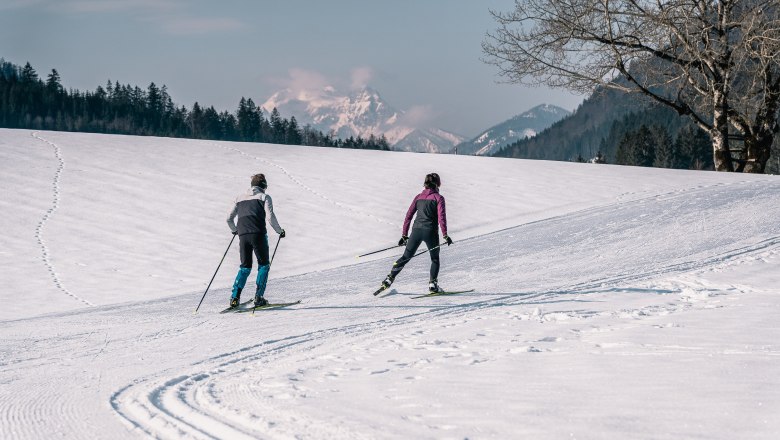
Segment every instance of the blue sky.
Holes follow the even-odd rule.
[[[220,109],[234,111],[241,96],[251,97],[260,105],[276,90],[296,82],[327,83],[346,90],[355,83],[365,83],[378,90],[387,102],[398,109],[424,111],[431,125],[470,137],[488,127],[541,103],[557,104],[572,111],[583,98],[566,92],[497,83],[496,68],[480,61],[482,40],[495,26],[488,9],[511,10],[514,0],[400,0],[389,1],[360,0],[305,1],[225,0],[0,0],[0,57],[20,65],[29,60],[43,77],[52,68],[58,69],[67,88],[92,89],[110,79],[145,87],[151,82],[167,85],[175,102],[190,107],[194,101]]]

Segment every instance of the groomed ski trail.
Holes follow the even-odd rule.
[[[308,389],[303,378],[314,374],[320,379],[308,380],[309,385],[358,374],[349,368],[350,360],[382,352],[389,344],[405,351],[425,347],[433,357],[419,359],[423,365],[449,353],[457,359],[462,349],[457,342],[444,339],[425,342],[420,335],[442,333],[424,323],[443,322],[453,325],[480,319],[480,312],[518,307],[518,312],[506,311],[511,319],[540,322],[585,322],[626,317],[641,319],[686,311],[709,299],[694,299],[683,294],[684,285],[672,281],[668,289],[636,287],[647,282],[732,264],[761,255],[776,254],[780,249],[780,229],[770,218],[757,216],[750,219],[750,229],[730,236],[727,241],[696,249],[689,256],[670,247],[660,264],[615,254],[610,262],[625,261],[615,274],[550,286],[548,281],[534,280],[528,288],[511,291],[490,287],[425,306],[361,304],[375,300],[371,295],[349,296],[356,303],[353,308],[374,307],[383,310],[400,310],[400,315],[307,332],[246,347],[206,358],[185,369],[139,379],[117,391],[111,398],[111,405],[126,424],[154,436],[200,438],[218,437],[222,434],[311,438],[333,436],[360,438],[368,420],[358,422],[307,407],[308,415],[295,404],[325,391]],[[451,250],[466,255],[469,263],[493,268],[504,259],[511,261],[522,252],[532,255],[527,259],[546,261],[552,256],[546,237],[556,231],[573,236],[563,250],[592,251],[595,239],[576,232],[579,226],[590,224],[594,218],[622,220],[622,244],[632,243],[623,227],[633,219],[620,217],[620,211],[632,210],[640,217],[656,215],[659,224],[671,224],[679,218],[687,222],[701,214],[697,210],[679,211],[689,201],[706,195],[717,202],[728,188],[724,185],[650,197],[591,209],[467,240]],[[642,297],[634,309],[602,310],[544,310],[550,303],[583,301],[590,297],[607,298],[616,292],[643,292],[651,293],[651,300]],[[339,279],[352,270],[360,279],[384,267],[385,261],[287,278],[280,290],[302,291],[318,276]],[[762,195],[755,184],[746,184],[731,192],[733,210],[756,201]],[[513,353],[549,351],[545,347],[573,336],[543,336],[512,349]],[[454,280],[466,272],[463,263],[444,263]],[[392,368],[361,369],[362,375],[375,376],[392,373]],[[338,295],[338,289],[352,290],[351,282],[341,287],[329,286],[317,295]],[[324,373],[322,362],[342,362],[345,368]],[[675,292],[681,296],[678,302],[652,300]],[[286,372],[264,377],[264,364]],[[420,278],[420,267],[405,271],[404,278]],[[727,223],[719,223],[712,237],[730,229]],[[301,310],[325,310],[332,307],[314,305]],[[408,422],[426,420],[425,411]],[[495,249],[491,255],[483,256],[479,249]],[[398,364],[393,368],[407,371],[412,366]],[[618,254],[625,252],[617,245],[608,248]],[[388,430],[390,436],[402,436],[405,432]],[[446,429],[445,425],[430,424],[429,429]],[[464,360],[484,362],[471,354]],[[531,249],[518,245],[531,240]],[[566,274],[569,268],[553,266]],[[418,380],[412,372],[409,381]],[[602,272],[597,265],[592,272]],[[597,238],[610,238],[608,233]],[[349,314],[341,317],[349,322]]]

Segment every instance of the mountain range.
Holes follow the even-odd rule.
[[[419,127],[406,112],[394,108],[384,101],[378,92],[370,87],[365,87],[345,94],[332,87],[326,87],[320,90],[300,90],[284,89],[275,93],[260,106],[269,113],[275,107],[281,114],[295,116],[300,125],[310,125],[316,129],[343,139],[353,136],[367,137],[371,135],[379,136],[384,135],[394,150],[435,153],[448,152],[465,139],[463,136],[432,127]]]
[[[463,136],[434,127],[420,126],[409,112],[399,110],[387,103],[375,89],[364,87],[345,94],[333,87],[329,86],[318,90],[295,90],[288,88],[277,91],[260,106],[268,113],[275,107],[281,114],[294,116],[300,125],[309,125],[322,132],[331,133],[342,139],[357,136],[366,138],[371,135],[386,137],[393,150],[414,152],[492,155],[507,145],[521,139],[530,138],[560,120],[570,115],[569,111],[553,105],[545,104],[537,106],[490,128],[468,141]]]
[[[470,141],[462,142],[456,146],[457,154],[480,155],[491,156],[505,146],[521,139],[532,138],[538,133],[571,114],[568,110],[550,104],[542,104],[492,127],[484,131]]]

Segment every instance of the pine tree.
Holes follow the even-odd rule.
[[[629,161],[631,156],[632,156],[632,152],[634,141],[632,133],[626,133],[623,137],[618,145],[616,156],[616,164],[621,165],[635,165]]]
[[[676,167],[685,169],[708,170],[714,169],[714,165],[711,152],[711,140],[706,132],[694,126],[689,126],[681,131],[676,139],[677,150],[680,157],[680,164]]]
[[[629,160],[632,165],[649,167],[653,165],[655,158],[656,142],[653,134],[647,126],[643,124],[634,134],[634,143],[630,151]]]
[[[662,126],[658,125],[653,127],[653,131],[655,135],[656,152],[655,159],[653,163],[653,167],[668,168],[674,168],[676,163],[679,159],[676,144],[672,139],[667,130]]]
[[[37,73],[28,61],[23,68],[21,72],[20,80],[24,83],[38,81],[38,77]]]
[[[300,145],[302,142],[302,135],[300,130],[298,126],[296,118],[292,116],[287,126],[286,135],[286,143],[292,145]]]
[[[285,134],[283,122],[281,117],[276,107],[274,107],[271,113],[270,118],[270,124],[272,131],[272,138],[268,141],[275,143],[284,143]]]
[[[62,88],[60,76],[56,69],[52,69],[51,73],[47,76],[46,87],[47,91],[52,94],[60,94],[63,90],[63,86]]]

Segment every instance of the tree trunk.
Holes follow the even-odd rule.
[[[744,168],[744,172],[749,173],[764,173],[766,170],[766,166],[771,154],[771,148],[774,138],[773,133],[760,133],[759,135],[746,137],[745,141],[746,157],[746,163]]]
[[[729,172],[734,171],[733,163],[730,150],[729,139],[728,105],[726,101],[726,94],[721,90],[714,90],[714,102],[713,125],[710,131],[713,144],[713,158],[716,171],[725,171]]]

